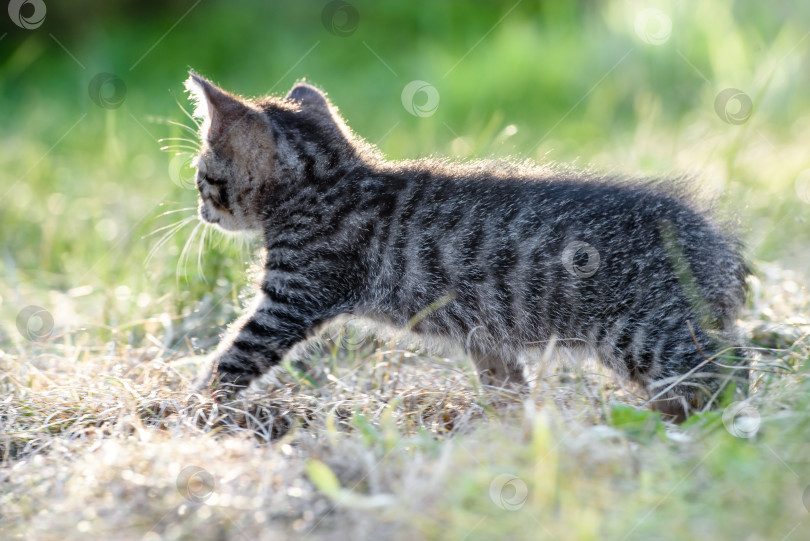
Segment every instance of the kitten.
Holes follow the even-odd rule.
[[[555,338],[562,344],[587,346],[605,365],[650,390],[653,406],[678,420],[715,398],[727,381],[747,382],[745,363],[733,323],[745,299],[745,278],[749,271],[736,242],[684,196],[659,184],[588,175],[578,172],[481,163],[463,164],[432,160],[386,162],[373,147],[354,135],[322,92],[305,83],[296,84],[285,98],[241,99],[192,72],[186,83],[202,120],[202,147],[196,162],[201,218],[226,230],[259,232],[267,252],[260,297],[248,316],[241,319],[216,351],[207,383],[230,397],[279,362],[288,350],[330,319],[346,313],[363,316],[464,345],[485,385],[524,385],[523,353]],[[720,353],[742,362],[711,358]]]

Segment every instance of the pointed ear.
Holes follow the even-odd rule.
[[[215,140],[222,135],[229,125],[249,112],[249,108],[237,98],[194,72],[190,71],[189,76],[185,83],[185,87],[196,106],[194,115],[202,120],[201,133],[209,142]]]
[[[287,100],[298,102],[303,109],[319,111],[328,115],[331,114],[327,98],[320,90],[313,86],[304,82],[298,82],[291,90],[286,97]]]

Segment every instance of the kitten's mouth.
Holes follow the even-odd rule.
[[[206,204],[206,200],[204,198],[200,203],[199,214],[203,220],[209,223],[216,224],[220,223],[220,217],[216,215],[211,212]]]

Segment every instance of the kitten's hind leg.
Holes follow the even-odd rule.
[[[526,380],[522,363],[518,361],[511,363],[499,356],[495,354],[487,352],[471,351],[470,355],[477,370],[480,380],[483,385],[507,389],[514,391],[519,391],[526,388]]]

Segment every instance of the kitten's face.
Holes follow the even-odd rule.
[[[350,131],[341,120],[336,110],[321,91],[305,83],[297,83],[284,100],[269,98],[256,101],[244,100],[232,95],[192,72],[185,86],[196,102],[195,115],[203,120],[201,128],[201,151],[194,163],[198,170],[196,181],[200,196],[199,212],[202,219],[230,231],[262,231],[264,195],[275,185],[281,156],[286,156],[287,169],[295,153],[288,144],[280,142],[281,148],[277,148],[267,109],[284,110],[295,115],[313,131],[329,140],[344,140],[343,149],[353,148],[346,138],[350,136]]]
[[[262,187],[273,182],[274,167],[273,158],[275,149],[269,120],[253,104],[230,95],[193,73],[186,83],[187,88],[197,102],[196,115],[203,119],[201,150],[194,163],[197,169],[196,182],[200,197],[199,215],[202,219],[231,231],[262,231],[260,196]]]

